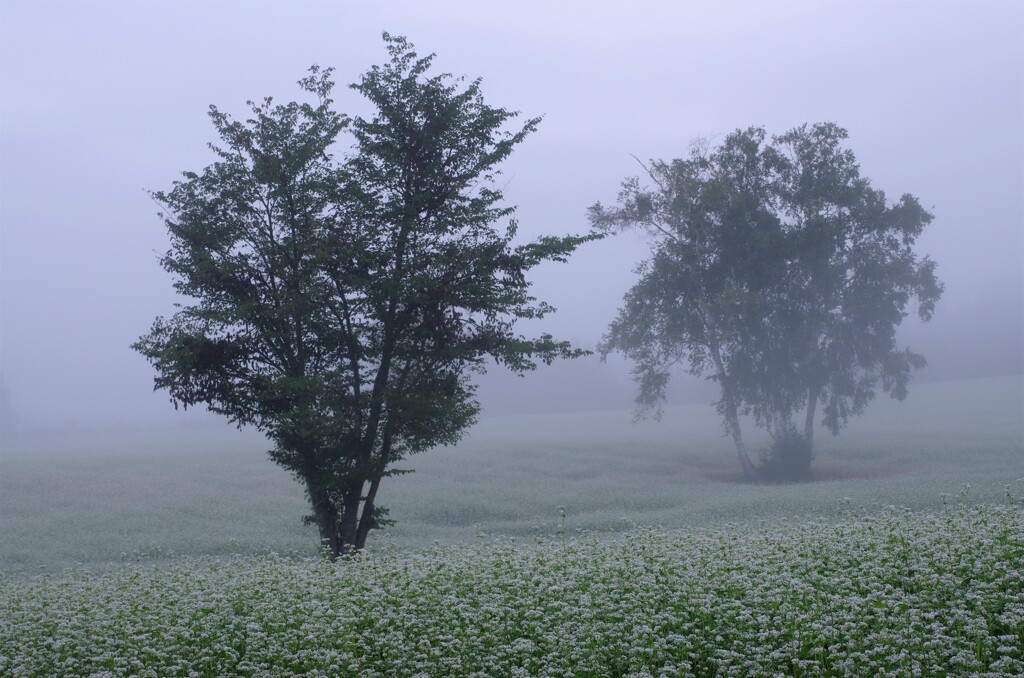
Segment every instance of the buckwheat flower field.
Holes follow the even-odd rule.
[[[271,676],[275,675],[514,676],[871,675],[875,676],[1022,675],[1024,664],[1024,507],[1013,502],[999,507],[958,504],[935,516],[891,509],[834,523],[809,523],[774,529],[728,526],[710,530],[663,531],[639,530],[612,538],[568,538],[527,545],[505,540],[461,549],[437,548],[414,554],[375,553],[335,566],[313,559],[254,558],[202,559],[152,567],[126,566],[101,576],[71,573],[3,582],[0,600],[0,674],[15,676],[85,675],[100,676]]]
[[[332,566],[315,551],[315,533],[298,519],[307,510],[299,487],[264,457],[259,438],[177,435],[160,443],[109,439],[77,452],[63,442],[3,456],[0,500],[0,676],[961,676],[1024,676],[1024,383],[1014,378],[922,385],[906,403],[877,406],[836,439],[823,438],[814,482],[780,485],[741,482],[710,407],[684,406],[670,410],[662,424],[630,427],[628,411],[497,418],[482,423],[465,442],[410,459],[416,474],[395,478],[383,498],[399,523],[373,536],[367,553]]]

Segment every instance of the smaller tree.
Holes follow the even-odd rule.
[[[770,195],[769,168],[774,161],[772,149],[762,149],[763,130],[751,129],[730,135],[717,150],[704,143],[695,143],[688,158],[670,162],[654,161],[644,168],[651,185],[643,186],[637,177],[624,181],[616,208],[605,208],[599,202],[589,209],[591,224],[601,232],[640,227],[652,237],[652,256],[637,269],[640,279],[626,295],[623,306],[598,349],[605,355],[618,350],[634,362],[633,372],[638,386],[638,416],[658,415],[673,366],[688,363],[691,374],[708,376],[719,383],[722,396],[715,405],[735,445],[738,462],[748,478],[756,474],[742,435],[740,420],[744,404],[734,365],[743,348],[744,317],[761,314],[767,288],[780,258],[765,255],[777,247],[778,218],[763,208]]]
[[[923,356],[896,347],[895,334],[911,298],[917,297],[919,318],[928,320],[942,291],[931,259],[917,259],[912,246],[932,217],[912,195],[892,204],[862,176],[852,152],[841,147],[847,132],[832,123],[799,127],[767,143],[763,128],[734,131],[716,149],[697,143],[688,158],[644,167],[652,185],[644,187],[636,177],[625,182],[615,209],[596,204],[590,209],[591,223],[603,230],[642,227],[653,236],[652,257],[639,268],[640,280],[626,295],[625,303],[600,347],[603,354],[619,350],[634,361],[641,414],[658,407],[673,364],[688,362],[691,373],[716,379],[723,394],[716,407],[734,442],[741,467],[748,479],[775,473],[798,477],[809,473],[817,408],[822,405],[822,423],[836,435],[851,415],[860,414],[879,388],[902,400],[913,368],[924,366]],[[772,433],[773,445],[761,474],[748,456],[740,428],[740,415],[747,413]],[[798,430],[791,419],[805,408],[803,428]]]

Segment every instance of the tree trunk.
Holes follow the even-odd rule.
[[[327,548],[331,562],[335,562],[341,550],[342,546],[338,529],[337,513],[324,493],[315,487],[311,479],[306,478],[307,488],[320,536],[320,542],[322,546]]]
[[[356,536],[355,549],[360,550],[364,548],[370,530],[373,526],[373,516],[375,505],[375,496],[380,483],[381,477],[377,476],[371,483],[366,499],[363,504],[362,513],[359,522]]]
[[[807,411],[805,420],[804,433],[805,439],[813,451],[813,441],[815,421],[815,415],[818,396],[818,389],[808,388],[808,398]]]
[[[720,385],[722,389],[722,401],[725,412],[726,427],[734,442],[738,459],[745,478],[749,480],[757,479],[757,470],[748,455],[742,436],[738,415],[738,406],[717,345],[713,345],[710,352],[715,365]]]
[[[757,471],[749,457],[743,440],[739,423],[737,409],[730,396],[726,405],[727,415],[727,426],[735,444],[738,459],[745,478],[749,480],[754,480],[757,476]]]
[[[358,520],[363,482],[359,481],[352,483],[346,491],[344,501],[345,503],[339,526],[341,545],[339,555],[354,553],[359,548],[357,544]]]
[[[390,459],[392,440],[391,429],[386,425],[383,433],[380,457],[375,465],[367,494],[363,506],[356,534],[356,550],[364,549],[369,532],[374,526],[375,498],[381,481]],[[399,388],[403,387],[409,372],[409,365],[406,366],[399,380]]]

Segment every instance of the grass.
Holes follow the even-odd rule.
[[[1007,483],[1016,494],[1024,494],[1024,382],[1018,377],[917,385],[903,404],[881,399],[837,439],[819,431],[815,465],[818,482],[775,486],[742,483],[731,447],[708,405],[669,408],[662,421],[631,425],[629,411],[486,418],[461,444],[415,456],[404,463],[416,473],[385,480],[379,498],[399,524],[370,537],[371,549],[386,544],[419,550],[437,541],[447,544],[473,543],[480,535],[528,539],[549,537],[560,528],[559,507],[566,507],[565,528],[571,533],[615,533],[638,525],[671,529],[757,521],[780,522],[840,518],[844,505],[875,506],[895,505],[916,510],[938,510],[942,494],[955,495],[968,483],[975,501],[1000,503]],[[0,462],[0,569],[9,572],[84,566],[102,570],[126,559],[168,560],[180,556],[283,553],[315,555],[316,530],[302,525],[299,517],[309,512],[300,485],[266,458],[267,443],[254,434],[225,427],[196,433],[119,439],[79,439],[4,454]],[[750,430],[751,448],[767,444]]]

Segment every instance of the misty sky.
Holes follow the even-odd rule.
[[[932,379],[1020,373],[1024,362],[1024,46],[1024,2],[515,2],[58,2],[5,0],[0,5],[0,369],[11,410],[23,427],[151,427],[181,423],[164,393],[152,393],[152,368],[128,347],[159,315],[173,312],[171,280],[156,261],[169,242],[147,191],[167,188],[182,170],[199,170],[211,161],[209,104],[243,117],[246,100],[272,95],[281,103],[301,95],[295,83],[311,64],[335,67],[340,86],[386,58],[381,31],[407,36],[423,54],[436,51],[438,70],[482,79],[486,102],[545,119],[505,166],[506,198],[518,207],[521,234],[532,236],[586,231],[585,208],[596,201],[613,202],[620,182],[639,169],[632,158],[680,158],[696,136],[719,138],[736,128],[762,124],[775,134],[805,122],[834,121],[847,128],[863,173],[893,198],[910,191],[937,215],[917,248],[933,257],[947,289],[931,324],[906,326],[902,337],[930,359]],[[537,272],[536,294],[560,309],[539,328],[592,347],[612,318],[646,248],[639,236],[626,236],[586,246],[566,265],[552,265]],[[357,93],[338,87],[335,107],[351,115],[368,112]],[[484,389],[483,406],[500,410],[499,397]],[[529,377],[510,391],[527,398]],[[582,366],[553,374],[582,376]]]

